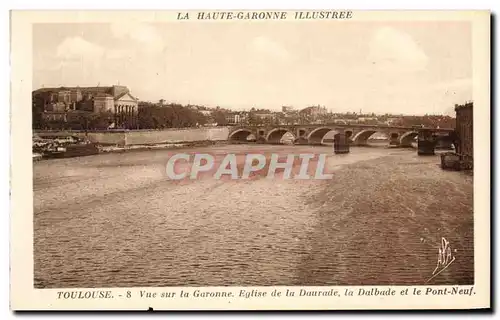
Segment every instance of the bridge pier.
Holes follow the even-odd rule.
[[[389,142],[389,146],[394,147],[398,147],[400,146],[399,135],[398,133],[391,133],[390,135]]]
[[[427,129],[419,129],[418,134],[418,143],[417,154],[420,155],[434,155],[435,153],[436,138],[431,130]]]
[[[334,135],[334,153],[337,154],[342,154],[349,153],[350,151],[350,146],[349,139],[344,132],[341,132]]]

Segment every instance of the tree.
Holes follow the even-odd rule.
[[[228,124],[227,120],[226,119],[225,115],[222,111],[218,110],[214,111],[214,120],[217,124],[219,126],[224,126]]]
[[[179,128],[182,127],[192,127],[201,124],[205,124],[207,121],[206,117],[198,111],[191,108],[185,107],[179,104],[171,104],[160,106],[149,103],[141,103],[138,114],[138,124],[140,128],[145,129]]]
[[[257,126],[262,124],[263,123],[261,118],[256,115],[254,111],[250,111],[248,115],[248,123],[249,125],[253,125]]]
[[[88,128],[100,130],[109,128],[109,127],[114,121],[114,116],[112,112],[108,111],[106,111],[106,112],[90,114],[88,121]],[[126,127],[129,127],[133,124],[129,123],[132,119],[126,119]]]
[[[248,119],[247,120],[249,125],[256,125],[256,116],[254,112],[255,111],[250,111],[248,115]],[[252,109],[254,109],[253,107]]]
[[[281,114],[276,114],[274,118],[273,119],[273,124],[276,125],[280,125],[282,121],[281,120],[285,117]]]

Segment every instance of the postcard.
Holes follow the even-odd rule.
[[[307,310],[444,309],[490,309],[490,11],[372,11],[325,9],[309,10],[69,11],[11,11],[11,310]]]

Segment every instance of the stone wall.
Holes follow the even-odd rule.
[[[217,128],[206,128],[166,130],[148,130],[130,131],[125,134],[126,145],[151,144],[186,142],[205,141],[220,141],[227,140],[229,132],[227,127]]]
[[[118,145],[122,146],[126,144],[125,132],[90,132],[86,135],[84,135],[86,134],[81,132],[77,135],[83,138],[85,136],[92,142],[104,145]]]
[[[92,142],[104,145],[121,145],[119,146],[130,145],[157,144],[204,141],[224,141],[228,139],[229,131],[229,127],[218,127],[214,128],[196,128],[178,129],[156,130],[113,131],[91,132],[86,133],[81,131],[63,132],[57,132],[39,131],[35,132],[41,137],[62,136],[71,135],[81,137],[86,137]]]

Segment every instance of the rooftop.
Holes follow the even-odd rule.
[[[459,110],[460,109],[473,108],[473,102],[467,102],[464,104],[460,105],[456,104],[455,107],[455,111]]]
[[[72,91],[79,91],[83,93],[89,93],[93,94],[97,96],[113,96],[115,100],[120,98],[127,94],[131,94],[129,90],[126,86],[112,85],[114,86],[108,86],[86,87],[62,87],[40,88],[33,91],[33,94],[49,92]]]

